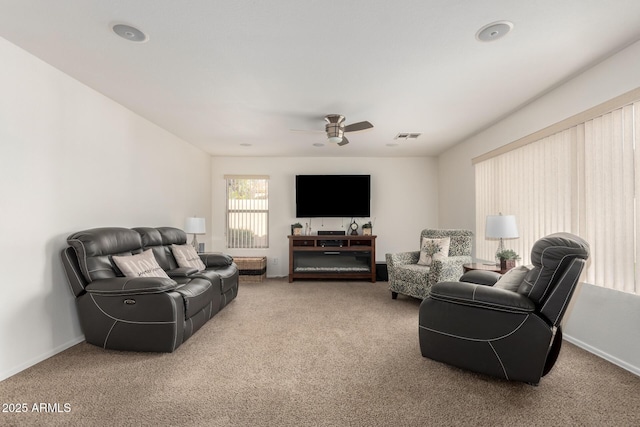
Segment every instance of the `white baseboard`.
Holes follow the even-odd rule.
[[[4,380],[14,375],[51,357],[67,349],[84,341],[85,339],[84,335],[81,335],[70,340],[65,343],[54,348],[44,353],[14,367],[6,371],[0,373],[0,381]]]
[[[630,364],[609,354],[582,341],[564,333],[563,334],[563,339],[579,347],[616,365],[640,377],[640,368]]]

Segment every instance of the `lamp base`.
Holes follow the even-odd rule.
[[[193,234],[193,239],[191,243],[191,244],[198,253],[199,251],[199,246],[196,235],[197,234]]]

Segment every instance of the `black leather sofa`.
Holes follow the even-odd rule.
[[[171,245],[186,245],[187,235],[180,229],[169,227],[154,228],[144,227],[131,229],[110,227],[80,231],[69,236],[67,240],[69,246],[62,251],[62,261],[72,291],[76,298],[79,319],[87,342],[107,349],[161,352],[172,352],[237,296],[239,271],[231,256],[223,254],[198,254],[207,268],[201,271],[190,267],[179,267],[173,255]],[[152,277],[125,277],[113,260],[113,256],[126,256],[139,254],[148,249],[152,250],[156,261],[170,278]]]
[[[561,322],[576,288],[582,270],[589,256],[589,244],[579,237],[568,233],[556,233],[540,239],[534,245],[531,252],[532,267],[521,271],[522,277],[515,280],[511,289],[501,287],[498,274],[485,271],[471,271],[462,276],[459,282],[442,282],[434,285],[429,296],[421,304],[419,312],[419,339],[422,356],[473,371],[509,380],[538,384],[542,376],[546,375],[555,364],[562,342]]]

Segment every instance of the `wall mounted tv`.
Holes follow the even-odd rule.
[[[300,218],[311,217],[370,217],[370,175],[296,175],[296,217]]]

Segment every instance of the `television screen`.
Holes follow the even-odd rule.
[[[370,175],[296,175],[296,217],[300,218],[309,217],[370,217]]]

